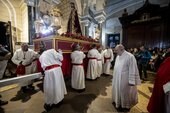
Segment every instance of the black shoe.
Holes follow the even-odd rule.
[[[52,106],[57,108],[61,106],[63,104],[63,100],[59,102],[60,103],[54,104]]]
[[[51,110],[52,108],[52,106],[48,104],[44,104],[44,108],[47,112]]]
[[[129,112],[131,110],[128,108],[122,108],[123,112]]]
[[[77,90],[78,93],[81,93],[85,91],[85,87],[84,89]]]
[[[28,88],[31,90],[35,90],[35,87],[31,85],[28,85]]]
[[[25,86],[21,87],[20,92],[22,93],[26,93],[27,92],[27,88],[28,87]]]
[[[8,104],[8,101],[4,101],[0,100],[0,106],[2,106]]]

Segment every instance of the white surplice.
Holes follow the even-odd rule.
[[[18,66],[21,61],[22,61],[22,65],[26,66],[25,69],[25,75],[34,73],[35,71],[35,65],[32,64],[33,58],[34,60],[37,56],[37,53],[31,49],[27,49],[29,50],[25,52],[22,51],[22,49],[17,49],[19,50],[16,50],[12,58],[12,62]],[[21,86],[25,86],[29,85],[33,83],[32,80],[28,80],[28,81],[21,82],[20,85]],[[21,76],[19,75],[18,75],[16,76]]]
[[[87,56],[89,59],[88,63],[87,72],[86,78],[91,79],[93,80],[97,78],[97,62],[98,54],[98,50],[94,49],[90,49],[92,50],[89,50]]]
[[[85,58],[85,54],[81,51],[75,50],[77,51],[75,51],[71,53],[72,65],[73,63],[72,67],[71,82],[72,88],[77,89],[84,89],[85,87],[85,78],[83,65],[78,65],[79,64],[83,64],[83,59]],[[76,64],[77,64],[77,65],[73,65]]]
[[[104,49],[103,56],[104,59],[106,58],[106,60],[104,60],[104,62],[103,69],[103,73],[106,74],[111,75],[110,70],[112,60],[113,62],[113,58],[114,58],[112,49],[106,49],[105,51]]]
[[[103,62],[103,58],[101,53],[98,53],[97,64],[97,77],[100,77],[103,71],[103,66],[102,68]]]
[[[113,102],[115,102],[117,109],[120,105],[123,108],[130,108],[138,103],[137,89],[136,85],[139,85],[141,83],[137,66],[136,60],[134,56],[130,53],[126,51],[124,51],[121,56],[117,56],[114,68],[113,76],[112,87],[112,96]]]
[[[39,56],[39,60],[41,64],[41,66],[45,71],[44,84],[44,91],[45,99],[45,103],[48,104],[53,105],[51,104],[56,104],[63,100],[65,94],[67,94],[67,93],[66,89],[63,75],[62,71],[60,66],[63,64],[60,62],[64,59],[63,58],[62,52],[57,52],[53,49],[49,49],[49,50],[44,51],[40,57]],[[57,67],[47,70],[45,70],[45,68],[52,65],[56,65],[54,64],[60,65],[59,67]]]

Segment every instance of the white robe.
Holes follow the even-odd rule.
[[[102,54],[100,53],[98,53],[97,64],[97,77],[100,77],[103,71],[103,69],[102,64],[103,66],[103,61]]]
[[[138,103],[137,89],[136,85],[140,84],[141,81],[140,80],[139,74],[135,57],[130,53],[126,51],[125,50],[121,56],[117,56],[114,68],[113,76],[112,87],[112,96],[113,102],[115,102],[117,109],[120,105],[123,108],[130,108]],[[133,85],[135,86],[130,86],[130,84]]]
[[[82,65],[72,65],[72,69],[71,80],[71,84],[72,88],[77,89],[84,89],[85,87],[85,80],[84,69]],[[75,51],[71,53],[72,64],[82,64],[83,62],[84,57],[85,59],[85,54],[81,51]]]
[[[93,80],[97,78],[97,62],[98,54],[98,50],[94,49],[92,49],[88,51],[87,57],[89,58],[87,70],[87,74],[86,78],[91,79]],[[89,59],[91,58],[96,58],[94,59]]]
[[[48,104],[53,105],[51,104],[56,104],[63,100],[65,94],[67,94],[67,93],[64,80],[63,74],[61,68],[62,67],[51,68],[53,69],[46,70],[44,69],[48,66],[52,66],[51,65],[57,64],[61,66],[62,65],[61,61],[63,60],[63,56],[61,52],[57,52],[53,49],[49,49],[49,50],[44,51],[40,57],[39,60],[41,64],[41,66],[45,71],[44,84],[44,91],[45,99],[45,103]]]
[[[103,61],[106,61],[104,62],[103,73],[106,74],[111,75],[110,70],[112,60],[113,62],[113,58],[114,58],[112,49],[106,49],[105,51],[104,49],[103,56],[104,60],[106,58],[111,58]]]
[[[34,51],[30,49],[29,48],[27,52],[23,52],[22,49],[17,49],[19,50],[16,50],[12,58],[12,62],[18,66],[21,61],[22,61],[23,66],[24,65],[28,65],[30,66],[26,66],[25,69],[25,75],[26,75],[30,74],[35,73],[35,64],[33,67],[32,61],[37,57],[37,53]],[[29,85],[33,83],[32,80],[27,80],[29,81],[24,81],[20,83],[20,86],[25,86]],[[19,74],[18,76],[20,76]],[[30,64],[32,65],[29,65]]]

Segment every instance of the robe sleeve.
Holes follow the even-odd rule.
[[[89,49],[87,56],[89,59],[91,55],[90,52],[90,51]]]
[[[104,64],[104,51],[102,51],[101,54],[102,64]]]
[[[19,65],[20,61],[21,62],[18,58],[18,52],[16,51],[13,56],[12,59],[11,59],[14,64]]]
[[[74,58],[73,51],[70,56],[71,56],[71,60],[72,59]]]
[[[54,58],[59,61],[61,61],[59,62],[63,61],[63,57],[62,52],[61,50],[57,52],[58,51],[53,50],[54,52]]]
[[[129,65],[129,84],[134,85],[139,85],[141,83],[139,75],[139,73],[137,65],[136,60],[134,56],[130,56]]]
[[[87,56],[82,52],[83,56],[83,59]]]
[[[111,63],[113,61],[114,57],[112,49],[110,49],[111,58],[110,61]]]

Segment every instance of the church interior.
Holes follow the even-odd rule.
[[[152,112],[148,111],[148,105],[154,90],[154,84],[163,64],[170,56],[170,0],[0,0],[0,10],[1,14],[0,19],[0,113],[170,113],[170,109],[164,107],[166,106],[170,106],[170,75],[167,74],[167,82],[162,85],[169,83],[166,88],[167,93],[162,95],[166,96],[166,105],[162,106],[167,110],[162,110],[162,112]],[[45,70],[43,74],[39,59],[32,60],[31,65],[35,68],[34,72],[20,76],[17,75],[18,67],[12,58],[20,48],[22,49],[22,44],[28,44],[28,48],[39,54],[40,58],[44,51],[54,49],[58,52],[62,50],[63,59],[61,67],[67,91],[61,104],[53,108],[49,111],[44,108],[44,92],[43,87]],[[112,96],[114,84],[113,81],[115,75],[113,74],[116,68],[118,56],[116,46],[122,44],[124,49],[134,56],[137,67],[139,70],[138,75],[141,81],[141,84],[136,86],[137,90],[138,103],[137,103],[129,109],[123,111],[115,107]],[[94,80],[90,80],[86,78],[89,65],[90,58],[87,58],[89,51],[93,48],[93,44],[104,51],[109,48],[112,52],[113,59],[110,61],[109,70],[109,75],[102,72],[100,76]],[[78,44],[81,50],[86,56],[83,61],[82,65],[83,65],[85,80],[85,87],[82,91],[78,91],[72,88],[71,84],[72,80],[72,69],[73,65],[71,55],[75,46],[76,48]],[[25,94],[20,91],[21,86],[19,85],[24,81],[28,81],[33,80],[34,91],[29,89]],[[150,57],[145,66],[140,62],[141,57],[137,57],[142,50],[147,51]],[[103,55],[103,70],[107,59]],[[24,60],[26,53],[23,52]],[[6,52],[11,54],[4,55]],[[165,88],[161,85],[163,91]],[[169,70],[170,65],[168,67]]]

